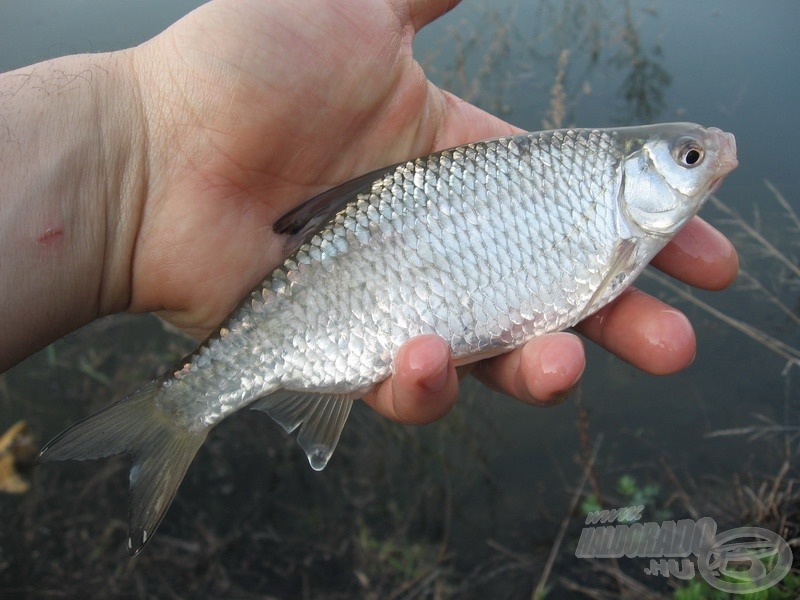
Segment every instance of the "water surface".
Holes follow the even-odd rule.
[[[731,527],[744,525],[734,507],[733,478],[773,474],[782,457],[775,438],[707,437],[712,431],[750,427],[766,420],[798,428],[796,373],[782,374],[786,360],[679,298],[697,328],[698,355],[690,370],[667,378],[646,375],[589,345],[589,364],[580,391],[557,409],[533,409],[468,382],[458,407],[440,422],[425,428],[401,427],[358,409],[328,470],[311,474],[299,449],[262,415],[239,415],[215,430],[193,466],[156,539],[137,561],[124,557],[126,463],[121,459],[88,464],[49,465],[34,472],[34,490],[25,497],[0,497],[0,590],[32,597],[56,590],[112,590],[121,597],[231,595],[292,597],[381,596],[401,589],[404,594],[514,597],[529,596],[581,475],[579,460],[602,437],[592,486],[610,505],[631,500],[616,487],[623,474],[659,487],[648,499],[645,519],[665,510],[678,519],[697,511]],[[526,129],[560,126],[605,126],[685,119],[735,132],[741,165],[728,179],[718,195],[790,257],[797,256],[797,233],[763,180],[769,181],[800,211],[800,180],[796,174],[800,46],[796,32],[800,8],[796,2],[551,2],[547,0],[483,2],[465,0],[459,8],[421,33],[414,48],[435,82]],[[192,346],[164,330],[154,318],[123,316],[98,323],[57,343],[0,378],[0,429],[23,417],[43,439],[159,372]],[[75,1],[0,2],[0,70],[7,70],[66,53],[111,50],[140,43],[200,3],[194,2]],[[799,326],[751,284],[720,294],[697,294],[705,301],[797,347]],[[798,281],[710,206],[703,215],[737,238],[745,266],[796,315]],[[567,593],[560,576],[603,588],[608,582],[572,557],[582,516],[574,515],[552,577],[559,598]],[[676,295],[648,280],[642,285],[671,301]]]

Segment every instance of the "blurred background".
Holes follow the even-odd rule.
[[[97,322],[56,343],[0,377],[0,435],[20,420],[27,422],[0,440],[0,526],[0,593],[1,597],[238,598],[537,598],[711,598],[711,589],[700,582],[646,576],[644,559],[592,560],[574,558],[586,510],[644,504],[643,521],[712,517],[723,530],[748,525],[769,528],[800,545],[800,373],[800,269],[797,262],[800,203],[797,99],[800,95],[800,6],[797,2],[568,0],[464,0],[457,9],[419,33],[414,52],[433,82],[526,129],[627,125],[682,120],[717,126],[736,135],[740,164],[702,214],[734,240],[743,261],[738,283],[725,293],[696,293],[649,269],[639,285],[686,311],[698,332],[698,356],[687,372],[665,378],[646,375],[591,345],[583,383],[564,404],[552,409],[532,409],[468,381],[456,408],[441,421],[426,427],[400,426],[357,406],[329,467],[315,474],[292,439],[261,413],[238,414],[215,429],[195,460],[157,536],[138,558],[126,556],[127,464],[124,458],[31,467],[32,450],[66,427],[166,369],[195,346],[150,316],[120,315]],[[0,72],[64,54],[124,48],[148,39],[201,3],[188,1],[0,0]],[[800,577],[790,574],[769,598],[800,597]],[[16,461],[22,479],[9,479],[8,465]]]

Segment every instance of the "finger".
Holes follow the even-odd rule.
[[[579,324],[576,329],[590,339],[629,363],[651,374],[670,374],[681,370],[693,362],[696,349],[696,339],[690,322],[681,312],[637,289],[631,288],[622,294],[619,298]]]
[[[473,370],[473,374],[482,382],[492,388],[512,396],[524,402],[539,405],[552,405],[563,399],[568,391],[576,385],[585,368],[585,356],[583,344],[577,336],[569,333],[555,333],[534,339],[514,351],[482,362]]]
[[[694,217],[652,261],[653,265],[660,270],[695,287],[710,290],[723,289],[732,283],[738,272],[738,257],[735,249],[729,240],[720,232],[699,217]]]
[[[460,3],[460,0],[408,0],[406,4],[406,10],[408,14],[415,31],[419,31],[423,27],[451,10]]]
[[[510,124],[456,96],[429,83],[430,104],[432,113],[431,118],[436,122],[436,136],[432,151],[452,147],[476,140],[509,135],[514,135],[524,130]]]
[[[432,422],[440,418],[450,410],[456,401],[458,390],[458,379],[448,345],[439,336],[425,335],[413,339],[403,345],[395,357],[392,377],[384,382],[373,392],[363,399],[381,415],[399,422],[420,424]]]

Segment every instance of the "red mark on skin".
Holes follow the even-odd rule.
[[[46,229],[37,239],[37,242],[41,245],[47,247],[52,247],[61,240],[63,239],[64,232],[62,228],[51,228]]]

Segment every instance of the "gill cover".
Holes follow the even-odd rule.
[[[691,202],[691,196],[685,193],[689,186],[672,184],[674,172],[677,166],[673,161],[668,143],[661,140],[647,142],[624,161],[623,169],[622,207],[629,220],[646,233],[656,235],[670,235],[683,225],[694,213],[695,203]]]

